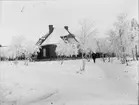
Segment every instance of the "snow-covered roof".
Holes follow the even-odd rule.
[[[52,34],[46,39],[42,45],[42,46],[48,44],[55,44],[59,43],[62,39],[59,37],[62,36],[68,35],[68,32],[62,27],[60,28],[54,28],[54,30]]]

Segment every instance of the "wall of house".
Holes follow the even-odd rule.
[[[55,53],[57,45],[55,44],[49,44],[41,46],[40,52],[38,54],[37,58],[40,59],[50,59],[57,58],[56,51]]]

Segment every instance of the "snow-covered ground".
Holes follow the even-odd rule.
[[[25,66],[22,61],[18,63],[20,64],[14,65],[9,62],[0,62],[0,95],[1,105],[58,105],[127,105],[132,104],[137,105],[138,89],[137,81],[138,77],[138,61],[133,61],[129,63],[129,66],[124,65],[115,60],[113,63],[107,63],[109,62],[103,63],[99,58],[94,65],[93,61],[86,63],[86,70],[80,74],[76,72],[80,70],[81,64],[81,60],[66,60],[61,66],[60,61],[35,62],[29,63],[29,66]]]

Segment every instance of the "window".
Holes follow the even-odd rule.
[[[46,57],[46,49],[44,47],[43,52],[43,57]]]

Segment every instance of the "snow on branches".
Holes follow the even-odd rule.
[[[39,52],[40,46],[36,46],[34,42],[26,39],[25,37],[21,36],[14,36],[12,39],[11,43],[10,45],[6,47],[1,49],[1,53],[4,58],[11,59],[18,59],[20,57],[25,57],[25,59],[30,59],[32,55],[37,55],[37,52]]]
[[[80,44],[79,48],[81,52],[82,53],[89,54],[91,52],[96,52],[97,47],[96,42],[97,29],[94,27],[94,23],[90,22],[86,20],[82,20],[81,22],[80,20],[80,26],[81,26],[78,36],[79,42],[79,46]]]
[[[77,55],[78,54],[78,50],[76,44],[74,44],[66,43],[62,41],[58,44],[57,45],[56,52],[58,56],[63,56],[72,57],[73,55]]]
[[[136,20],[135,19],[129,20],[126,19],[127,15],[123,14],[122,14],[117,17],[117,21],[115,22],[113,26],[114,26],[113,29],[110,29],[107,34],[108,34],[110,43],[112,46],[113,50],[115,54],[123,59],[124,60],[121,60],[125,62],[126,58],[126,56],[133,56],[133,60],[134,59],[135,53],[135,45],[137,45],[138,29],[138,24]]]

